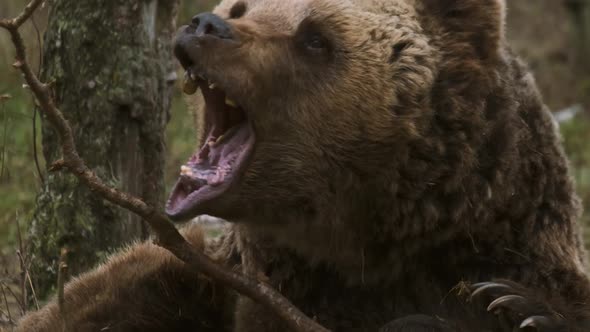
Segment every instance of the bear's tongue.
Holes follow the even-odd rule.
[[[225,176],[232,170],[232,166],[250,135],[250,131],[243,111],[233,103],[227,100],[224,92],[220,89],[201,86],[206,103],[206,117],[208,134],[199,152],[191,158],[187,164],[181,168],[181,180],[186,183],[207,181],[208,185],[216,186],[223,182]]]
[[[198,84],[203,94],[205,101],[205,120],[208,133],[202,147],[181,169],[180,177],[174,188],[166,207],[166,212],[173,218],[177,219],[192,217],[191,213],[199,204],[221,195],[230,185],[234,177],[242,167],[248,154],[252,149],[254,138],[253,132],[243,109],[227,99],[224,91],[200,80]]]
[[[243,150],[251,135],[248,124],[244,123],[233,124],[231,128],[223,132],[217,127],[213,127],[204,145],[196,155],[191,158],[187,164],[181,167],[181,173],[180,180],[188,186],[192,185],[205,184],[212,186],[216,186],[220,185],[228,174],[234,170],[233,166]]]

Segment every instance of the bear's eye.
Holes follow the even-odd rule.
[[[321,25],[313,21],[305,19],[300,25],[297,31],[294,39],[296,47],[301,54],[319,59],[329,60],[331,58],[333,47],[332,41],[327,38],[324,30]]]
[[[305,43],[305,47],[309,50],[313,52],[316,52],[326,50],[328,47],[327,42],[323,36],[319,35],[313,35],[306,39]]]

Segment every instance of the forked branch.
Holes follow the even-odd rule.
[[[204,254],[196,250],[183,238],[170,221],[163,213],[136,197],[104,184],[80,157],[76,149],[73,132],[68,122],[56,105],[52,97],[50,87],[46,84],[42,83],[33,71],[27,61],[24,42],[18,30],[20,26],[29,19],[44,0],[32,0],[18,16],[12,19],[0,19],[0,26],[9,32],[16,51],[16,60],[13,66],[22,72],[25,80],[40,105],[40,109],[59,135],[62,153],[62,159],[53,164],[52,169],[66,169],[74,175],[94,192],[109,201],[133,212],[143,218],[151,227],[157,236],[157,244],[166,249],[193,269],[236,290],[240,293],[251,298],[273,311],[287,322],[294,331],[311,331],[326,332],[327,330],[305,315],[284,297],[270,286],[259,281],[229,270],[215,263]]]

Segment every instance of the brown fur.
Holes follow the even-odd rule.
[[[232,324],[232,309],[233,295],[203,277],[190,272],[182,263],[166,250],[149,242],[133,245],[114,256],[93,271],[83,274],[67,284],[65,291],[64,313],[61,313],[55,300],[37,312],[28,315],[19,324],[16,332],[46,332],[69,331],[82,332],[115,331],[127,332],[138,331],[220,331]],[[190,226],[183,230],[183,234],[191,244],[199,248],[204,248],[203,233],[198,226]],[[193,315],[200,311],[203,315]]]
[[[500,0],[300,0],[239,0],[247,5],[243,16],[228,20],[240,42],[236,44],[212,43],[197,54],[204,71],[247,109],[256,131],[257,143],[253,156],[238,185],[199,212],[220,216],[235,222],[224,248],[237,248],[244,272],[256,276],[264,273],[270,282],[309,315],[335,331],[374,331],[392,320],[389,331],[422,331],[418,326],[441,323],[437,331],[505,331],[498,321],[482,307],[467,304],[453,292],[455,285],[503,278],[525,285],[520,293],[534,298],[572,323],[571,331],[585,329],[575,325],[589,318],[590,283],[584,271],[586,262],[577,222],[580,209],[551,115],[543,104],[530,73],[504,43],[504,3]],[[238,298],[233,332],[288,330],[280,320],[248,299]],[[331,52],[314,57],[302,52],[297,41],[309,28],[319,31],[329,40]],[[236,0],[224,0],[214,12],[227,20]]]

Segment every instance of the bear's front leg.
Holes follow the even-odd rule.
[[[456,329],[452,328],[445,320],[435,317],[423,315],[413,315],[394,320],[381,328],[378,332],[456,332]]]
[[[111,257],[101,266],[74,279],[65,286],[63,314],[55,299],[40,310],[27,315],[19,322],[16,332],[60,332],[65,331],[78,332],[115,331],[126,332],[141,331],[145,332],[168,331],[231,331],[233,327],[233,316],[236,296],[233,292],[198,274],[191,271],[179,260],[166,250],[149,242],[134,245]],[[198,226],[192,225],[183,230],[183,234],[192,245],[202,250],[205,250],[203,234]]]

